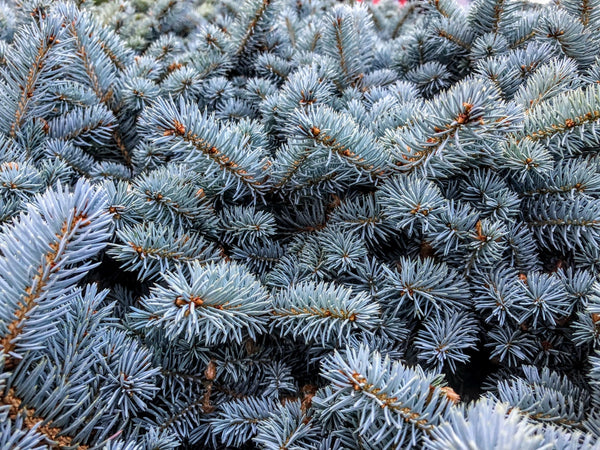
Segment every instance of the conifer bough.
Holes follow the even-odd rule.
[[[600,449],[600,0],[561,0],[545,6],[517,0],[476,0],[467,8],[449,0],[337,2],[333,0],[224,0],[95,1],[0,0],[0,448],[141,450],[164,449],[541,449]]]

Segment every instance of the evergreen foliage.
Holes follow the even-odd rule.
[[[559,0],[543,6],[518,0],[477,0],[467,9],[450,0],[336,2],[332,0],[106,0],[100,1],[0,0],[0,449],[128,449],[132,450],[216,448],[307,449],[600,449],[600,2]]]

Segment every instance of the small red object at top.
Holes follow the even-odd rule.
[[[402,6],[404,6],[407,2],[407,0],[398,0],[398,3]],[[381,1],[379,0],[372,0],[372,4],[376,5],[377,4]],[[355,0],[360,3],[364,0]]]

